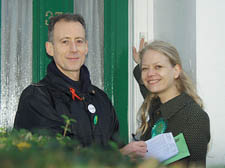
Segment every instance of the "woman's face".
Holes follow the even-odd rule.
[[[157,51],[151,50],[147,50],[143,56],[142,63],[142,79],[146,88],[152,93],[153,93],[157,94],[160,98],[160,96],[171,96],[178,93],[176,86],[175,81],[179,76],[180,72],[180,67],[181,66],[177,65],[173,67],[170,62],[168,58],[163,54]]]

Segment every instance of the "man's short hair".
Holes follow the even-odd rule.
[[[63,20],[67,22],[79,22],[83,27],[85,31],[85,37],[86,35],[86,25],[83,17],[79,14],[75,14],[65,13],[67,14],[62,14],[51,17],[49,21],[48,30],[48,40],[49,42],[53,42],[53,33],[55,24],[60,21]]]

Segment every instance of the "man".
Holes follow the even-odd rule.
[[[48,65],[47,74],[39,83],[28,86],[21,95],[17,113],[15,119],[14,127],[17,129],[23,128],[32,131],[44,129],[54,134],[63,132],[62,126],[66,126],[62,115],[66,115],[70,118],[77,120],[70,125],[70,132],[67,132],[67,135],[78,140],[84,147],[94,143],[105,146],[110,140],[115,141],[119,129],[119,125],[116,114],[112,105],[106,94],[103,91],[91,84],[88,68],[84,64],[86,55],[88,52],[88,43],[85,36],[85,22],[81,15],[73,14],[63,14],[51,18],[49,22],[48,31],[48,40],[45,45],[47,54],[53,58],[52,62]]]
[[[28,86],[23,92],[21,96],[14,124],[15,129],[23,128],[32,131],[43,129],[48,130],[53,134],[60,133],[64,133],[62,128],[65,124],[62,114],[66,115],[70,118],[75,119],[76,123],[71,123],[70,128],[71,131],[67,133],[67,135],[78,140],[83,146],[87,146],[96,143],[103,146],[107,145],[110,140],[118,142],[119,123],[116,114],[112,105],[106,94],[101,90],[91,84],[89,72],[86,66],[84,65],[85,57],[88,51],[88,43],[85,37],[85,22],[81,15],[74,14],[64,14],[50,18],[48,33],[48,42],[46,42],[46,50],[49,56],[53,57],[52,62],[48,65],[47,74],[39,83]],[[146,151],[146,144],[142,141],[137,142],[133,142],[120,149],[121,153],[133,157],[140,156],[144,156]]]

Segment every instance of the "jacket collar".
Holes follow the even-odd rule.
[[[168,119],[170,118],[177,113],[181,109],[186,105],[193,101],[193,100],[190,96],[185,93],[181,93],[181,94],[172,99],[165,103],[160,105],[160,109],[162,117],[167,120]]]
[[[89,92],[93,92],[93,88],[91,84],[90,75],[88,69],[85,65],[82,65],[81,69],[80,70],[80,80],[78,81],[74,81],[69,78],[66,76],[57,68],[55,63],[54,60],[50,63],[49,64],[47,70],[47,77],[54,86],[61,90],[65,90],[68,91],[70,87],[75,88],[75,90],[79,93],[80,93],[84,94]]]

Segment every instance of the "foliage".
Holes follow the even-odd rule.
[[[39,134],[33,134],[25,130],[14,130],[9,132],[7,131],[1,131],[0,136],[0,159],[1,167],[6,168],[16,167],[19,168],[31,168],[35,167],[48,168],[74,168],[79,167],[83,168],[90,167],[97,168],[106,167],[110,168],[111,167],[127,167],[131,168],[135,166],[135,163],[131,162],[127,157],[123,157],[117,150],[114,150],[114,147],[110,148],[101,148],[97,146],[93,146],[85,148],[82,148],[79,143],[65,136],[57,137],[44,136]]]
[[[155,160],[151,159],[143,161],[144,160],[130,160],[130,158],[126,156],[122,156],[118,149],[117,145],[113,142],[110,142],[108,147],[102,147],[95,145],[90,146],[85,148],[80,145],[77,141],[71,139],[70,137],[66,136],[67,132],[70,132],[69,126],[72,122],[76,122],[75,120],[71,119],[64,115],[63,116],[66,125],[61,127],[64,129],[63,135],[58,133],[55,137],[45,133],[33,134],[25,129],[8,131],[4,129],[0,128],[0,167],[3,168],[70,168],[135,168],[160,168],[164,167]],[[175,168],[182,168],[184,165],[177,165],[168,167]],[[195,165],[191,168],[197,168]]]
[[[67,132],[70,132],[71,130],[70,131],[69,126],[72,122],[76,122],[77,121],[73,119],[68,117],[69,116],[63,115],[62,114],[62,118],[64,118],[65,124],[66,125],[61,127],[64,129],[63,136],[65,137]]]
[[[119,167],[130,168],[135,167],[137,163],[130,161],[128,157],[125,157],[121,155],[115,143],[111,142],[109,146],[104,148],[96,145],[84,148],[76,141],[71,139],[71,138],[65,135],[70,131],[69,127],[71,123],[76,121],[62,114],[66,125],[61,127],[64,129],[63,134],[58,134],[54,137],[55,136],[50,136],[44,132],[36,134],[33,134],[25,129],[8,131],[0,128],[0,167],[3,168],[45,168],[77,168],[75,167],[84,168],[90,167],[95,168],[100,168],[104,167],[111,168],[111,167],[115,168]]]
[[[7,131],[3,129],[0,129],[0,167],[3,168],[70,168],[160,168],[164,167],[155,160],[150,159],[145,161],[141,160],[132,161],[127,157],[121,155],[115,143],[111,142],[109,148],[103,148],[95,145],[85,148],[81,147],[79,143],[73,140],[66,136],[60,135],[55,136],[57,137],[52,137],[45,135],[37,134],[33,134],[26,130],[17,130]],[[168,166],[175,168],[182,168],[182,165]],[[190,166],[193,168],[198,168],[196,166]],[[220,168],[220,166],[214,168]]]

